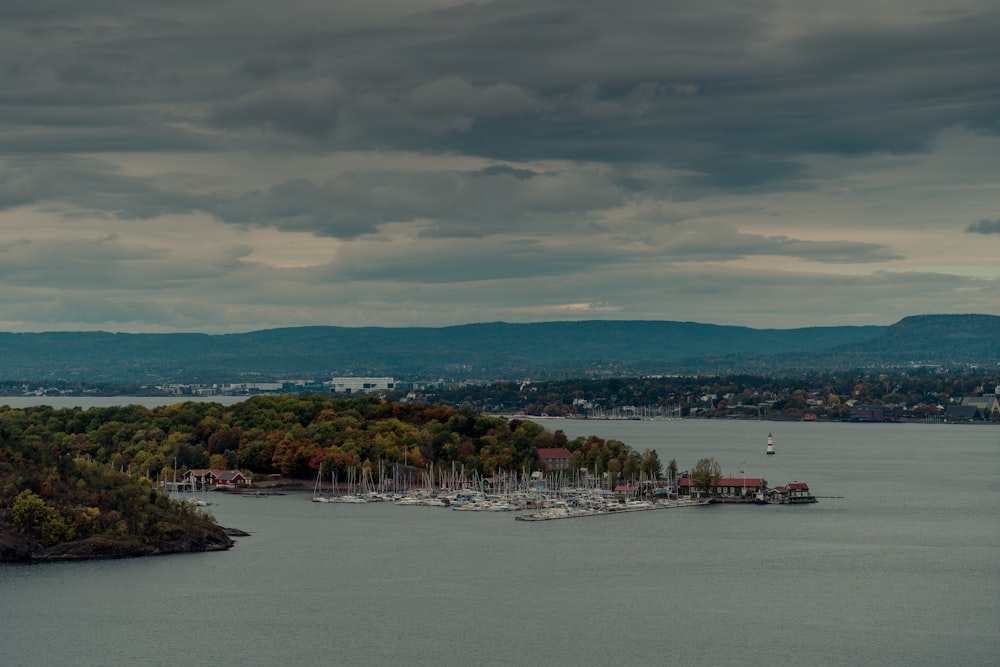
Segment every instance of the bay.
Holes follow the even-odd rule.
[[[78,408],[87,409],[97,407],[112,407],[132,405],[138,405],[149,408],[168,406],[184,402],[217,403],[224,405],[231,405],[248,399],[250,396],[0,396],[0,405],[18,409],[47,405],[57,409],[70,408]]]
[[[221,523],[253,533],[227,552],[117,561],[0,566],[0,645],[5,665],[132,665],[228,659],[254,663],[555,665],[655,662],[665,665],[759,663],[778,665],[996,665],[1000,648],[1000,429],[989,426],[700,421],[594,421],[547,419],[539,422],[573,437],[592,434],[656,450],[664,464],[674,457],[683,471],[705,456],[715,456],[728,476],[764,477],[772,485],[805,480],[821,501],[807,506],[712,506],[535,523],[518,522],[508,513],[456,512],[438,508],[310,503],[306,494],[252,498],[213,494],[210,509]],[[764,455],[768,431],[773,432],[776,456]]]

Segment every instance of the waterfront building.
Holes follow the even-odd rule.
[[[700,490],[701,494],[714,496],[731,495],[741,495],[755,493],[759,490],[763,491],[767,482],[761,478],[747,477],[721,477],[715,486],[706,493],[705,489]],[[690,495],[694,484],[692,477],[683,477],[677,481],[679,493]],[[698,488],[694,486],[694,493],[699,492]]]
[[[997,394],[984,394],[980,396],[966,396],[962,398],[961,407],[976,407],[980,412],[979,419],[988,419],[1000,417],[1000,401]]]
[[[396,383],[393,377],[333,377],[327,384],[332,392],[337,393],[355,394],[356,393],[368,393],[378,391],[390,391],[394,389]]]

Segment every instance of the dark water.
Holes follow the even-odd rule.
[[[143,396],[107,396],[103,397],[91,396],[0,396],[0,406],[6,406],[17,409],[46,405],[58,409],[79,407],[83,409],[129,405],[139,405],[149,408],[168,406],[183,402],[191,402],[204,403],[209,402],[230,405],[247,400],[250,396],[157,396],[153,397]]]
[[[517,522],[508,514],[385,505],[321,505],[296,495],[262,499],[222,497],[210,508],[221,523],[253,532],[229,552],[112,562],[0,566],[0,663],[7,665],[205,664],[219,660],[252,664],[443,665],[581,665],[655,663],[670,665],[995,665],[1000,663],[1000,429],[992,427],[681,421],[663,422],[589,422],[545,420],[547,428],[619,438],[640,450],[650,447],[687,469],[703,456],[715,456],[727,474],[765,477],[772,485],[805,480],[818,496],[840,496],[807,506],[714,506],[538,523]],[[776,457],[763,455],[768,430],[774,431]]]

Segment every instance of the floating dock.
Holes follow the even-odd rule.
[[[714,504],[714,499],[700,501],[675,500],[652,502],[644,501],[599,507],[551,507],[535,512],[516,516],[514,520],[525,521],[544,521],[595,516],[602,516],[635,512],[661,510],[688,507],[702,507]]]

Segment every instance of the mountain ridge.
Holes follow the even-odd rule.
[[[767,329],[666,320],[598,320],[527,323],[488,322],[438,327],[406,327],[402,328],[315,326],[273,328],[235,334],[67,332],[16,333],[0,332],[0,381],[60,381],[130,383],[246,381],[247,375],[263,378],[314,377],[325,379],[332,375],[388,375],[400,378],[562,378],[617,374],[629,374],[796,371],[924,365],[988,364],[1000,362],[1000,316],[974,315],[914,315],[887,326],[852,326]]]

